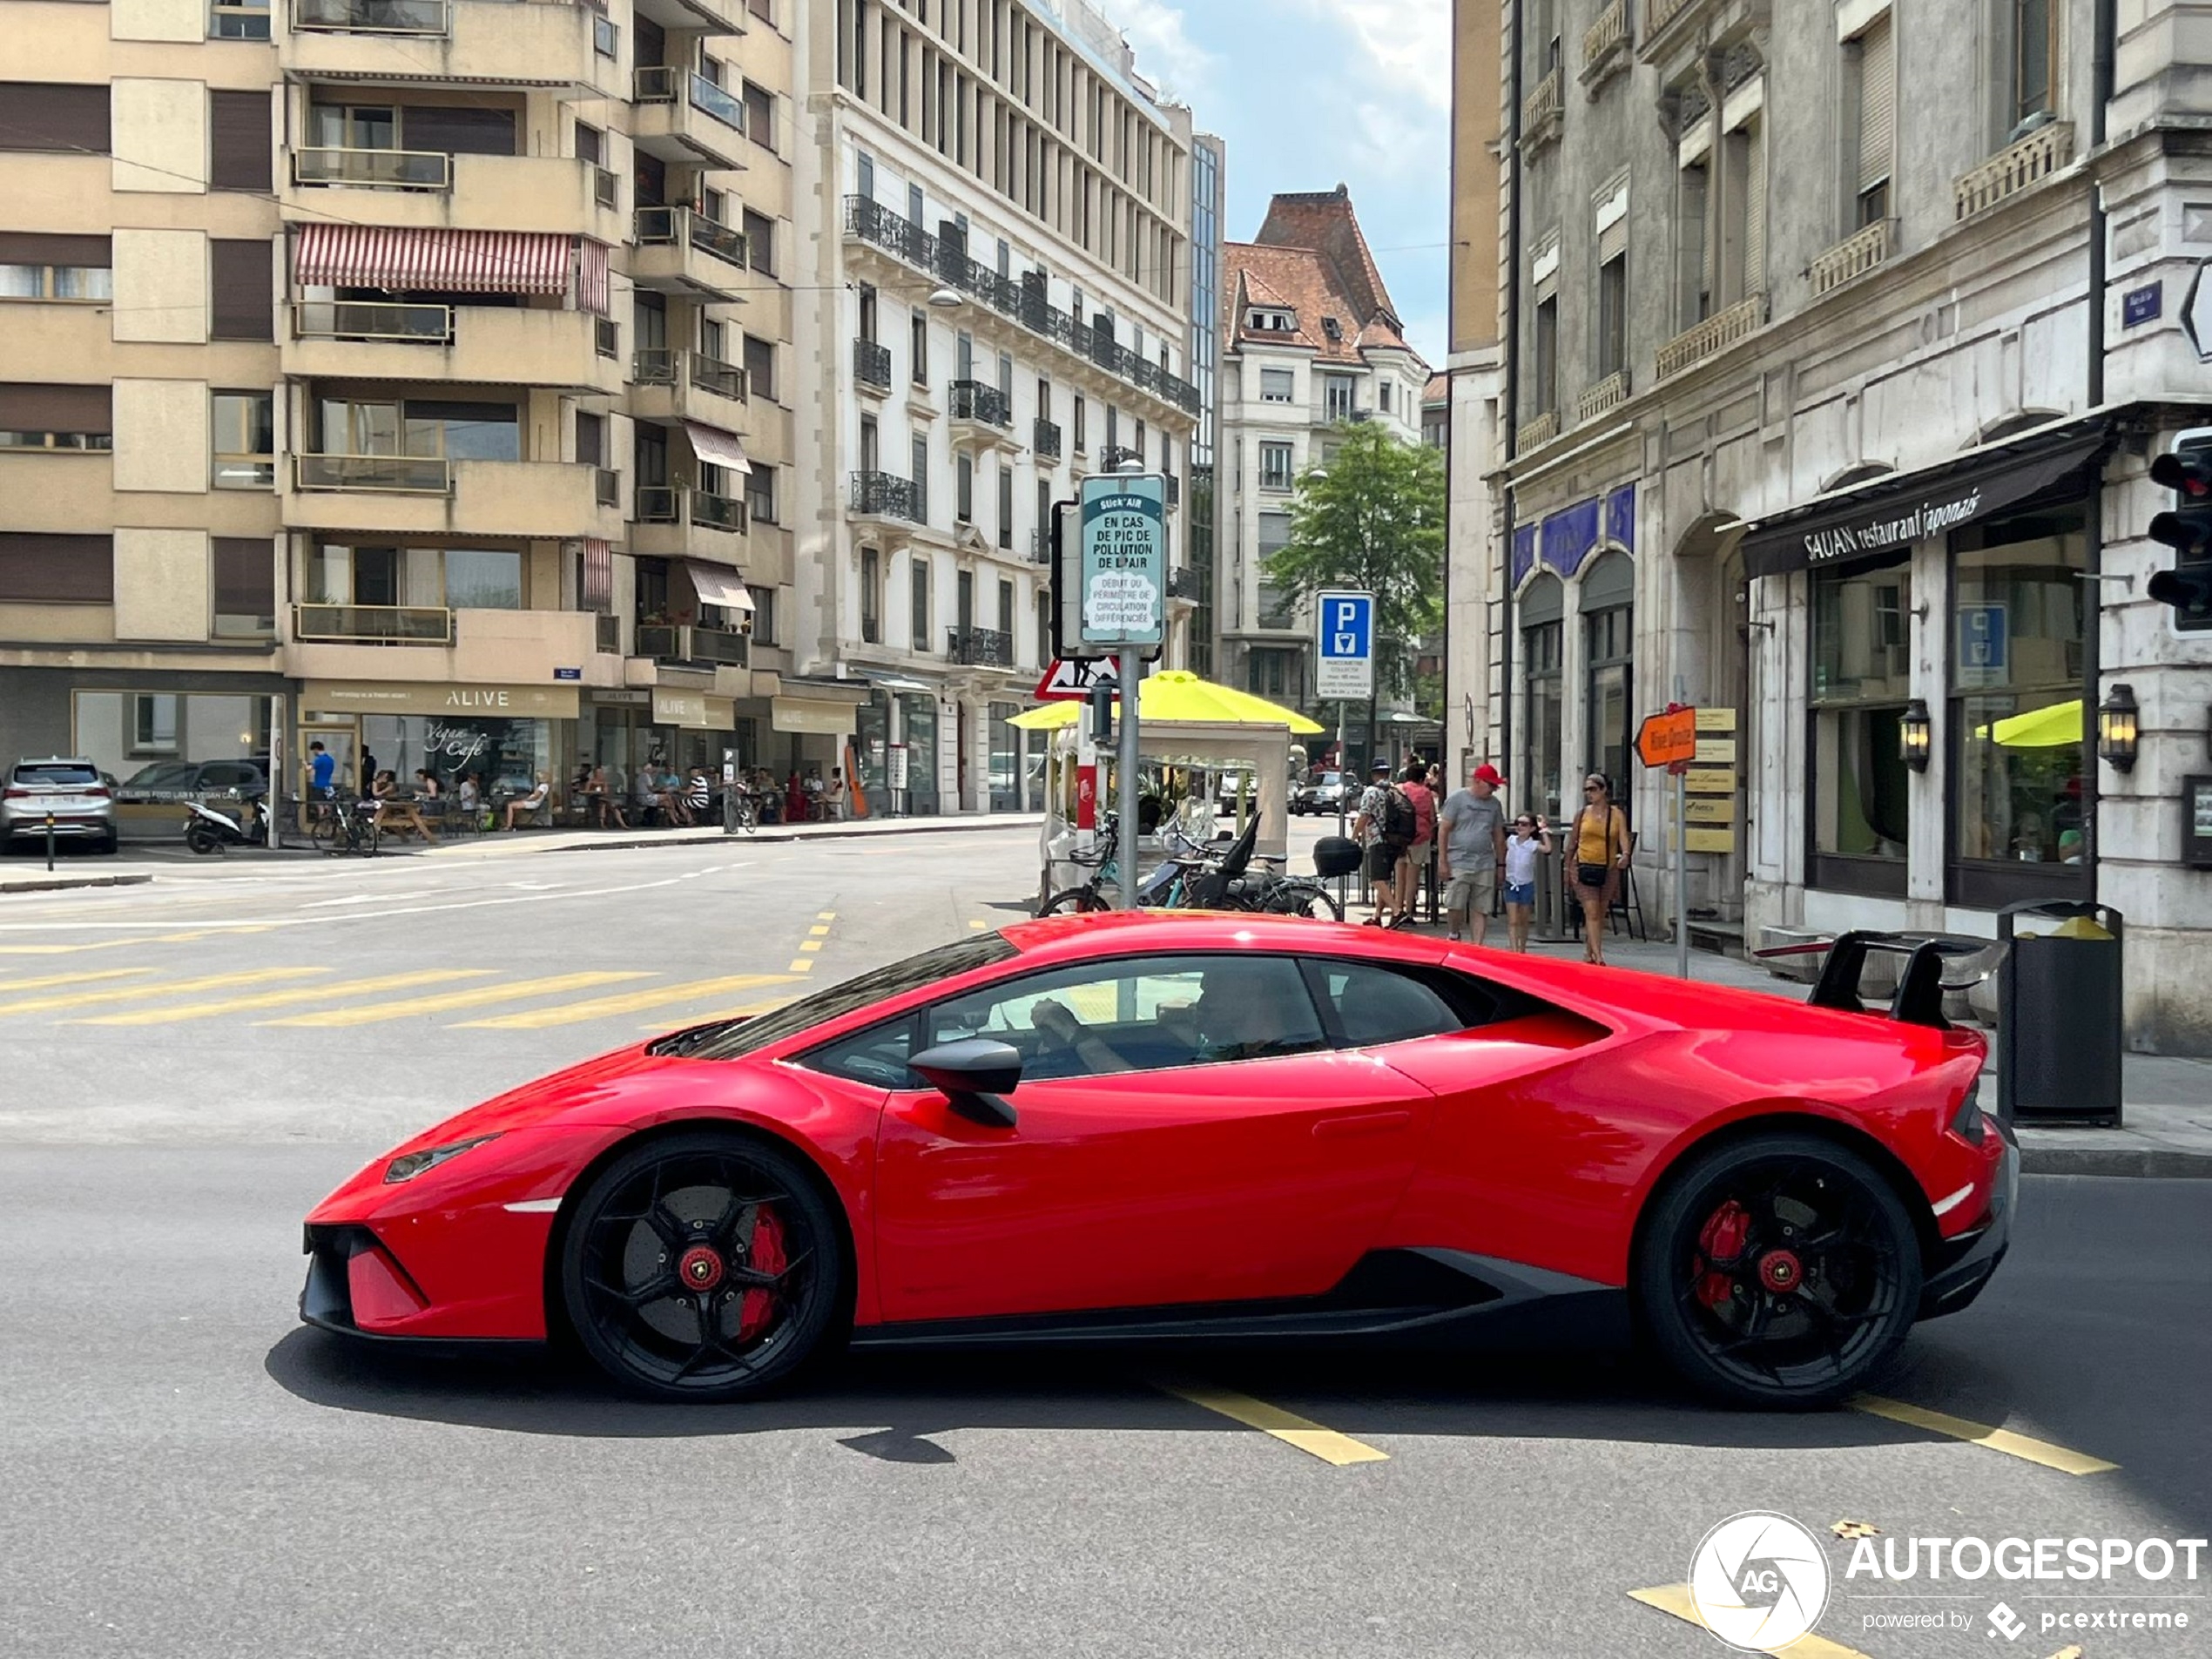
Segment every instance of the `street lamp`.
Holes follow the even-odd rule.
[[[1932,750],[1932,726],[1930,711],[1925,700],[1914,698],[1908,704],[1899,723],[1899,738],[1901,756],[1905,765],[1917,772],[1924,772],[1929,765]]]
[[[965,297],[949,287],[940,287],[933,291],[927,297],[927,304],[931,307],[941,310],[958,309],[966,304]]]
[[[2101,758],[2121,772],[2132,771],[2139,748],[2138,705],[2129,684],[2115,683],[2098,711],[2098,751]]]

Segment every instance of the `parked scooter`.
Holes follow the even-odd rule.
[[[190,799],[185,803],[188,815],[184,825],[185,840],[192,853],[203,855],[226,852],[231,846],[259,845],[266,840],[266,824],[259,794],[241,795],[235,816],[218,811],[204,803]]]

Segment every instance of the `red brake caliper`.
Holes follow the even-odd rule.
[[[772,1210],[765,1206],[758,1212],[746,1264],[761,1273],[776,1274],[783,1271],[786,1264],[780,1222]],[[766,1289],[749,1289],[742,1298],[738,1339],[748,1340],[765,1326],[772,1316],[772,1296]]]
[[[1717,1310],[1731,1300],[1733,1281],[1712,1264],[1739,1258],[1748,1235],[1750,1219],[1748,1211],[1731,1199],[1716,1210],[1701,1230],[1698,1241],[1703,1266],[1697,1281],[1696,1295],[1707,1308]]]

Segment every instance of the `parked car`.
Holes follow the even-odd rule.
[[[44,838],[51,813],[56,840],[94,840],[105,853],[116,851],[118,834],[113,788],[91,759],[51,757],[19,759],[0,794],[0,835],[12,840],[17,838]]]
[[[262,758],[234,758],[204,761],[160,761],[140,768],[117,788],[116,826],[121,838],[137,841],[173,841],[181,838],[185,801],[233,802],[243,795],[268,793],[268,763]]]
[[[1327,771],[1318,775],[1292,792],[1289,809],[1296,814],[1318,813],[1332,815],[1339,812],[1340,804],[1347,808],[1356,804],[1356,798],[1351,783],[1344,773]]]

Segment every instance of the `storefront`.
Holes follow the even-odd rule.
[[[308,745],[318,740],[336,758],[341,783],[366,789],[381,769],[409,781],[417,770],[428,771],[445,790],[471,777],[486,799],[529,793],[540,779],[563,792],[577,749],[580,696],[576,686],[469,685],[309,680],[302,685],[295,762],[303,770]]]

